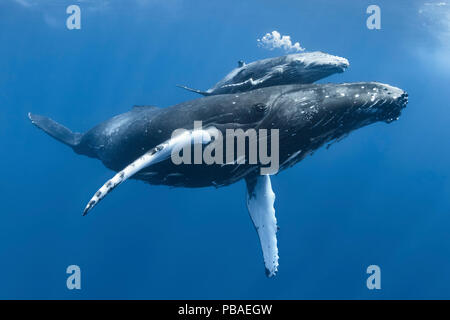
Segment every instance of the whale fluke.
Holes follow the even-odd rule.
[[[180,134],[156,146],[137,159],[115,175],[112,179],[108,180],[95,194],[91,199],[85,209],[84,208],[83,216],[87,214],[93,207],[115,188],[123,182],[141,170],[151,165],[168,159],[171,155],[174,149],[181,150],[184,146],[193,142],[198,141],[204,144],[211,142],[212,138],[211,137],[212,131],[218,131],[213,127],[206,129],[198,129],[187,131],[187,130]]]
[[[74,133],[69,129],[51,119],[47,117],[31,114],[33,113],[28,113],[29,118],[33,124],[57,140],[71,147],[74,147],[78,145],[81,139],[82,135],[81,133]]]
[[[261,175],[259,176],[246,178],[247,192],[247,207],[259,237],[263,253],[264,262],[266,270],[266,275],[269,277],[275,276],[278,270],[278,258],[279,260],[276,234],[278,229],[274,206],[275,196],[271,186],[270,176],[266,175]]]
[[[195,89],[182,85],[175,85],[178,87],[186,90],[192,92],[203,95],[203,96],[207,96],[211,95],[211,94],[205,91],[200,91],[202,90]]]

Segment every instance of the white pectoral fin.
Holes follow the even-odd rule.
[[[247,207],[259,237],[263,253],[265,267],[267,276],[270,277],[274,276],[278,270],[278,253],[276,233],[278,228],[276,219],[274,206],[275,196],[271,186],[270,176],[266,175],[262,175],[246,179],[247,189]]]
[[[162,143],[150,150],[130,164],[111,179],[106,182],[95,194],[90,200],[83,213],[85,215],[100,201],[110,192],[119,185],[126,180],[141,170],[151,165],[165,160],[171,157],[172,150],[176,148],[180,148],[184,145],[190,144],[194,141],[200,141],[204,144],[208,143],[212,140],[211,137],[212,130],[218,130],[212,127],[208,129],[198,129],[184,132]]]

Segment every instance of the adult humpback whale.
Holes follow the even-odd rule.
[[[215,85],[206,91],[202,91],[183,86],[178,86],[187,90],[201,94],[205,96],[223,94],[243,92],[255,89],[260,88],[278,85],[297,84],[309,84],[333,74],[343,72],[349,65],[348,59],[320,52],[309,52],[305,53],[293,54],[272,58],[265,59],[246,64],[241,61],[238,62],[238,67],[233,70]]]
[[[98,125],[84,134],[75,133],[46,117],[28,114],[33,123],[53,137],[71,147],[77,153],[100,159],[109,168],[119,172],[97,191],[86,207],[85,214],[112,190],[128,178],[138,179],[153,184],[190,187],[221,186],[230,184],[244,178],[247,185],[247,206],[261,242],[267,276],[274,276],[278,267],[277,229],[274,206],[275,197],[271,187],[270,176],[259,174],[260,164],[234,163],[223,165],[216,164],[176,165],[170,160],[170,152],[178,146],[192,143],[192,139],[198,137],[206,145],[212,141],[211,137],[217,130],[225,134],[226,129],[279,129],[279,156],[281,170],[293,165],[326,143],[342,137],[356,129],[380,121],[390,122],[397,119],[407,103],[407,94],[400,89],[384,84],[371,82],[359,83],[292,85],[275,86],[253,90],[246,93],[209,96],[164,108],[146,106],[134,107],[131,111],[114,117]],[[181,128],[189,130],[186,134],[171,138],[172,131]],[[203,122],[203,130],[192,130],[194,120]]]

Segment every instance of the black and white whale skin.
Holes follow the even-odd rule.
[[[238,93],[260,88],[278,85],[299,84],[309,84],[336,73],[342,73],[349,65],[348,59],[320,52],[308,52],[288,55],[260,60],[247,64],[240,61],[237,68],[234,69],[214,86],[206,91],[202,91],[183,86],[179,86],[187,90],[201,94],[205,96],[221,94]]]
[[[390,122],[396,120],[407,103],[407,94],[399,88],[375,82],[362,82],[358,83],[293,85],[274,86],[237,94],[218,95],[205,97],[164,108],[146,106],[134,107],[131,111],[114,117],[98,125],[84,134],[75,133],[46,117],[28,114],[34,124],[58,140],[73,148],[76,153],[99,159],[109,168],[119,172],[96,193],[87,206],[85,214],[113,189],[128,178],[138,179],[153,184],[188,187],[225,186],[245,178],[247,185],[247,205],[261,242],[267,274],[271,276],[276,273],[278,266],[278,256],[275,212],[273,207],[274,199],[269,176],[260,175],[260,164],[237,164],[187,164],[175,165],[170,158],[170,150],[179,143],[191,143],[191,137],[187,136],[184,142],[171,138],[173,131],[180,128],[192,130],[195,121],[202,121],[204,129],[198,131],[203,135],[212,129],[220,131],[225,137],[225,129],[279,129],[279,156],[280,170],[288,168],[325,144],[340,139],[356,129],[379,121]]]

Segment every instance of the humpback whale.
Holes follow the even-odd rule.
[[[277,85],[300,84],[308,84],[329,76],[336,73],[342,73],[349,65],[348,59],[320,52],[309,52],[288,55],[260,60],[247,64],[242,61],[238,61],[238,67],[233,70],[215,85],[206,91],[203,91],[179,85],[182,88],[205,96],[221,94],[235,93],[248,91],[254,89]]]
[[[94,195],[85,209],[84,215],[111,191],[129,178],[144,181],[148,183],[182,187],[226,186],[245,178],[247,189],[247,207],[260,240],[266,273],[270,277],[275,275],[278,270],[277,226],[274,207],[275,195],[272,189],[270,175],[259,175],[260,165],[247,162],[223,164],[173,164],[170,154],[174,149],[198,141],[202,148],[208,147],[217,131],[225,134],[227,129],[279,129],[279,153],[280,171],[294,165],[325,144],[340,139],[356,129],[381,121],[389,123],[397,119],[408,102],[408,94],[400,89],[389,85],[375,82],[334,84],[293,84],[263,87],[246,92],[207,96],[165,108],[150,106],[137,106],[98,125],[85,133],[75,133],[49,118],[29,113],[32,123],[56,139],[72,148],[76,153],[101,160],[105,166],[117,172],[115,176],[106,182]],[[195,121],[202,121],[203,127],[199,130],[193,130]],[[187,130],[174,138],[172,132],[180,128]]]

